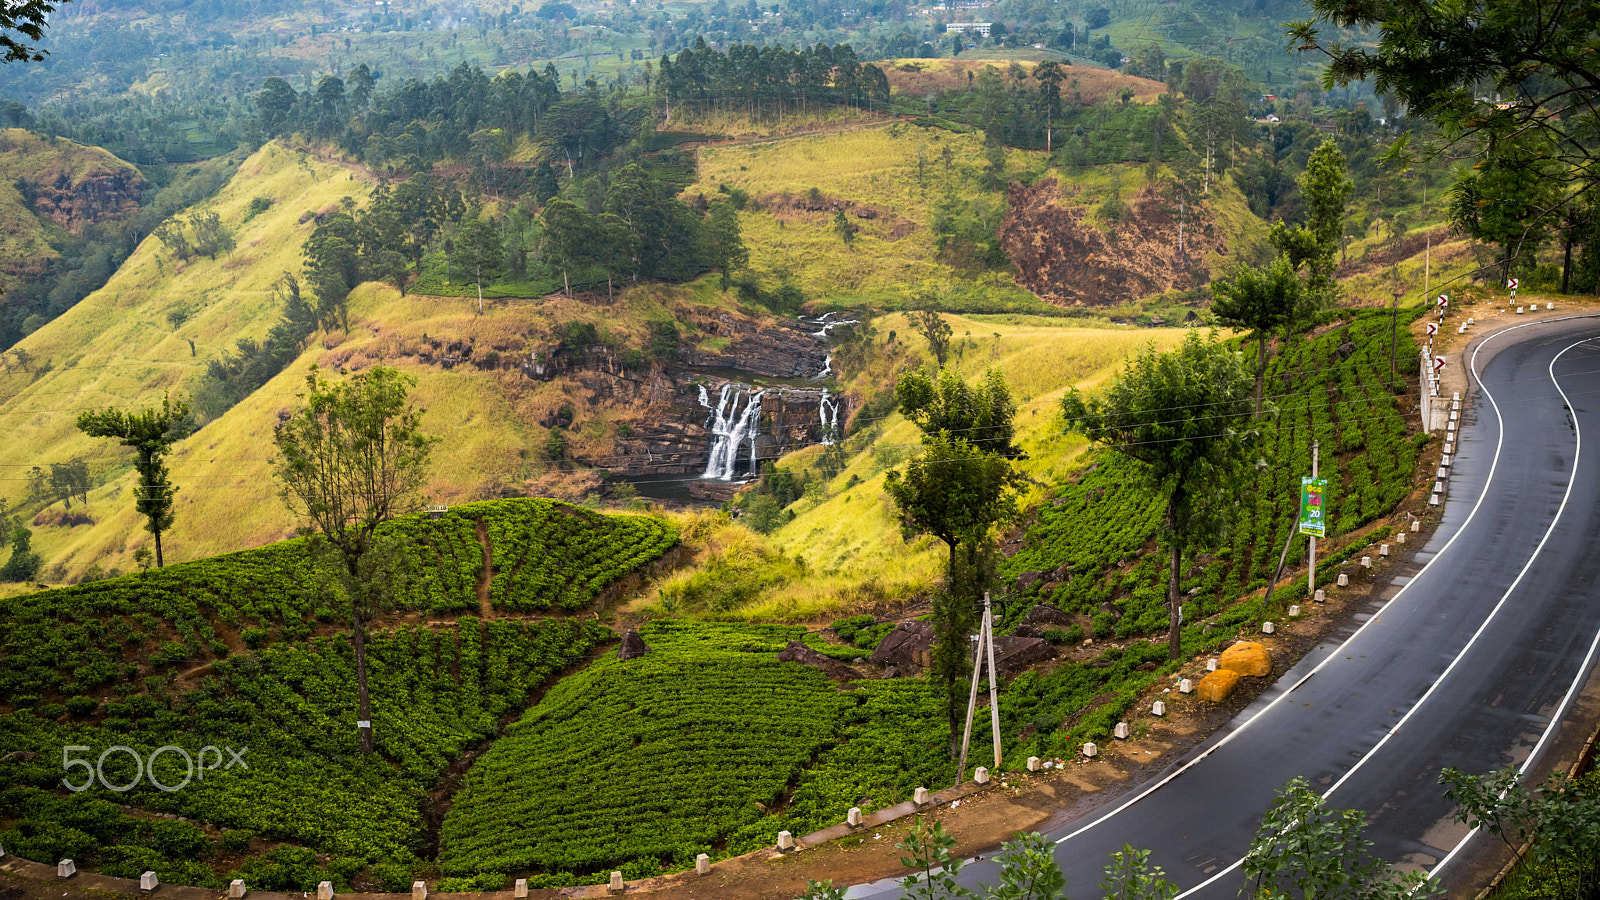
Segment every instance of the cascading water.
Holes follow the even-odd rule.
[[[739,451],[747,440],[749,445],[749,473],[759,471],[757,463],[757,444],[761,411],[761,401],[766,391],[752,392],[741,413],[739,405],[743,392],[730,383],[723,386],[716,407],[712,408],[705,387],[700,386],[700,404],[712,412],[708,419],[708,428],[712,431],[713,439],[707,466],[702,477],[727,481],[732,479],[735,473]]]
[[[830,394],[825,387],[821,394],[819,413],[822,430],[821,444],[826,445],[833,445],[840,435],[839,426],[840,409],[843,404],[837,400],[830,401]]]

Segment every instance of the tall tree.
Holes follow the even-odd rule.
[[[1289,32],[1300,49],[1327,55],[1326,86],[1369,81],[1380,96],[1393,97],[1413,115],[1434,123],[1438,138],[1420,143],[1422,157],[1473,156],[1489,167],[1514,160],[1531,140],[1546,148],[1552,176],[1565,194],[1589,194],[1600,184],[1600,79],[1594,56],[1599,48],[1592,0],[1386,0],[1370,3],[1312,0],[1313,19],[1291,24]],[[1528,214],[1529,225],[1555,218],[1567,198],[1561,197]],[[1323,37],[1328,26],[1364,35],[1359,45]],[[1404,156],[1414,152],[1408,143],[1396,148]]]
[[[1003,378],[992,370],[979,385],[969,385],[955,372],[943,371],[935,379],[916,371],[901,379],[895,391],[902,412],[923,431],[924,452],[909,463],[905,472],[888,472],[884,488],[898,509],[905,534],[931,534],[947,546],[946,582],[934,598],[933,623],[935,638],[931,676],[940,684],[944,696],[952,758],[958,751],[962,692],[959,686],[968,673],[968,639],[975,624],[982,594],[993,580],[995,568],[994,528],[1016,513],[1011,460],[1022,454],[1012,443],[1015,406]]]
[[[1149,346],[1098,395],[1086,397],[1075,388],[1061,402],[1068,430],[1083,434],[1088,440],[1139,464],[1150,484],[1167,497],[1161,538],[1168,548],[1169,659],[1178,660],[1181,654],[1179,578],[1183,553],[1195,531],[1219,517],[1227,483],[1242,461],[1252,436],[1242,430],[1252,415],[1251,380],[1239,356],[1214,340],[1203,340],[1192,330],[1180,346],[1166,353]]]
[[[1287,258],[1281,255],[1263,269],[1243,265],[1231,278],[1215,281],[1212,286],[1215,296],[1211,309],[1220,323],[1236,330],[1249,330],[1258,344],[1258,358],[1255,376],[1255,414],[1259,417],[1262,411],[1264,374],[1268,359],[1267,342],[1274,330],[1293,321],[1301,301],[1301,287],[1297,274]]]
[[[146,530],[153,535],[157,567],[164,566],[162,536],[174,522],[173,497],[178,490],[170,480],[165,458],[175,443],[191,432],[190,407],[186,401],[174,401],[169,395],[164,397],[160,407],[133,412],[112,408],[82,412],[76,422],[77,428],[89,436],[113,438],[136,452],[134,464],[139,483],[135,487],[136,509],[146,517]]]
[[[1343,229],[1346,203],[1354,184],[1347,176],[1345,158],[1332,139],[1326,139],[1310,156],[1306,169],[1298,179],[1307,220],[1303,225],[1290,226],[1282,222],[1276,223],[1268,238],[1296,269],[1304,265],[1307,271],[1306,285],[1307,299],[1324,306],[1332,301],[1337,287],[1333,277]]]
[[[907,317],[911,324],[928,342],[930,351],[934,356],[936,364],[941,370],[944,366],[947,358],[952,332],[950,325],[935,311],[928,309],[921,309],[908,312]]]
[[[504,249],[499,232],[493,225],[478,218],[472,218],[463,223],[456,237],[454,247],[460,261],[474,273],[474,280],[477,290],[477,310],[480,315],[483,310],[482,285],[485,271],[491,271],[499,266],[504,254]]]
[[[421,410],[408,397],[415,380],[390,367],[378,366],[340,382],[328,381],[312,366],[302,404],[273,435],[278,454],[274,464],[282,498],[290,510],[316,529],[317,539],[339,556],[341,581],[349,602],[358,696],[358,728],[361,752],[371,754],[373,745],[365,652],[365,624],[377,602],[384,554],[373,554],[377,529],[386,519],[418,509],[431,451],[437,439],[420,431]]]
[[[730,202],[719,200],[711,204],[706,229],[706,241],[709,257],[708,262],[719,271],[722,291],[728,290],[732,271],[748,264],[749,254],[743,241],[737,212]]]

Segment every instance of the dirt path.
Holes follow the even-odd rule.
[[[482,554],[481,566],[476,583],[476,592],[481,617],[485,620],[494,618],[494,612],[490,599],[490,589],[492,578],[492,548],[486,525],[483,519],[478,519],[475,524],[475,530]]]

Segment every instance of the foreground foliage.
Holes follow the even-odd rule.
[[[462,619],[458,627],[373,633],[367,646],[377,754],[361,755],[349,719],[356,706],[353,651],[343,635],[298,646],[278,646],[217,662],[192,690],[158,677],[145,693],[105,701],[79,721],[54,722],[25,711],[0,716],[0,753],[23,749],[38,752],[41,760],[6,763],[5,781],[21,786],[0,796],[0,819],[14,822],[0,837],[8,851],[43,862],[71,856],[84,868],[136,858],[147,867],[156,865],[143,851],[131,857],[124,837],[140,831],[121,829],[115,816],[97,825],[109,802],[184,816],[192,821],[251,833],[331,856],[328,869],[342,885],[366,867],[415,866],[423,801],[445,768],[478,741],[497,732],[501,717],[518,708],[532,691],[612,634],[598,623],[567,620],[538,622]],[[61,797],[63,750],[68,745],[88,747],[91,760],[111,746],[128,746],[148,760],[157,747],[174,746],[194,753],[204,746],[249,748],[241,765],[210,773],[168,793],[143,782],[125,793],[96,788]],[[180,863],[209,856],[216,850],[202,833],[181,851],[168,848],[158,872],[197,875]],[[155,756],[150,768],[163,785],[183,783],[186,769],[178,754]],[[129,755],[117,752],[104,761],[105,779],[115,786],[136,780]],[[307,890],[328,876],[320,866],[278,877],[278,889]],[[198,874],[199,884],[218,886],[224,881]],[[264,865],[293,862],[274,856]],[[254,877],[251,886],[273,889]]]

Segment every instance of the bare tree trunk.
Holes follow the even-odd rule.
[[[354,651],[358,698],[358,732],[361,751],[363,755],[371,755],[374,750],[371,725],[371,711],[365,655],[365,629],[359,606],[359,601],[352,600],[352,643]]]
[[[1267,334],[1263,331],[1258,338],[1258,362],[1256,380],[1255,416],[1259,419],[1262,413],[1263,405],[1264,375],[1267,364]]]
[[[1169,659],[1175,661],[1181,657],[1181,610],[1179,590],[1182,549],[1182,541],[1176,530],[1176,510],[1179,493],[1183,488],[1178,487],[1169,501],[1166,517],[1168,527],[1172,535],[1172,543],[1169,567],[1168,600],[1169,608]]]
[[[152,532],[154,538],[155,546],[156,565],[159,569],[164,566],[161,537],[161,533],[160,529],[153,529]]]

